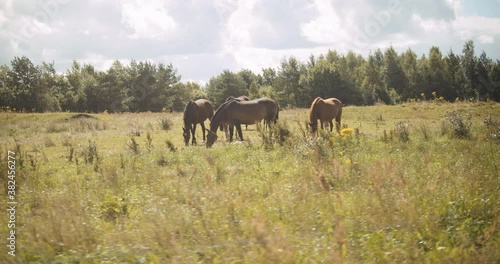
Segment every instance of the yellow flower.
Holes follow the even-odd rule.
[[[354,129],[352,128],[347,127],[349,128],[345,128],[340,131],[340,135],[343,136],[350,136],[351,133],[354,132]]]

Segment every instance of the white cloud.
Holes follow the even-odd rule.
[[[240,0],[237,2],[233,2],[233,8],[235,8],[229,16],[224,24],[224,30],[222,34],[222,39],[225,51],[230,52],[234,49],[240,46],[247,46],[252,45],[252,36],[256,28],[259,28],[260,21],[258,17],[254,16],[252,13],[253,7],[256,2],[255,0],[246,1],[244,0]]]
[[[416,14],[415,13],[412,17],[412,21],[416,23],[423,29],[427,32],[448,33],[450,30],[451,24],[447,21],[443,19],[432,19],[434,18],[426,19],[422,18],[420,15]]]
[[[494,43],[494,37],[489,35],[480,35],[478,38],[479,42],[485,44],[490,44]]]
[[[128,27],[132,29],[135,32],[129,36],[132,38],[161,39],[167,37],[176,27],[176,23],[172,17],[168,15],[168,11],[164,3],[157,1],[153,2],[137,0],[135,3],[125,3],[122,7],[122,22]]]
[[[94,66],[96,70],[101,70],[103,71],[108,70],[117,59],[112,59],[102,54],[100,54],[88,52],[89,53],[86,53],[84,57],[76,59],[83,64],[89,64]],[[127,65],[129,64],[131,60],[129,59],[118,59],[122,64]]]
[[[500,36],[500,18],[492,18],[476,16],[460,16],[453,22],[453,26],[455,33],[459,36],[461,40],[465,40],[475,38],[483,35],[492,36]]]
[[[333,43],[339,40],[337,34],[342,31],[340,18],[335,11],[330,1],[314,0],[315,6],[319,14],[317,18],[310,21],[301,25],[300,28],[301,34],[308,40],[312,42],[321,43]]]
[[[2,0],[0,4],[0,44],[0,64],[9,64],[14,56],[27,56],[35,63],[52,59],[59,71],[64,71],[74,58],[81,62],[90,63],[98,69],[107,69],[115,59],[125,61],[134,59],[138,61],[151,60],[168,64],[172,63],[184,80],[206,80],[221,73],[223,69],[237,71],[246,67],[258,73],[264,67],[277,67],[283,57],[293,56],[305,62],[311,54],[317,55],[324,54],[330,49],[344,54],[351,50],[364,56],[378,48],[383,50],[391,44],[399,52],[410,48],[420,55],[428,52],[431,46],[437,46],[444,50],[460,51],[465,40],[473,39],[478,50],[484,49],[486,53],[494,59],[500,59],[500,50],[493,44],[500,36],[500,15],[480,13],[485,9],[479,8],[472,13],[464,10],[468,3],[461,0],[354,0],[347,1],[337,0],[270,0],[187,0],[183,1],[167,0],[131,0],[117,1],[91,0],[87,1],[49,0],[36,1],[22,0]],[[43,10],[41,3],[61,3],[57,8]],[[391,12],[390,3],[399,3],[397,10]]]

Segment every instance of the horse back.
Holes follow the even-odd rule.
[[[209,101],[205,99],[199,99],[195,101],[195,102],[197,106],[197,111],[196,120],[199,124],[207,119],[211,119],[214,113],[213,106],[210,101]]]
[[[230,121],[239,123],[244,124],[253,124],[263,119],[269,120],[273,120],[276,115],[277,105],[272,99],[266,98],[257,99],[248,101],[235,101],[230,104],[227,109],[229,116]]]
[[[323,118],[325,120],[330,120],[336,118],[339,113],[341,113],[342,107],[342,103],[336,98],[329,98],[321,101],[323,102],[320,104]]]

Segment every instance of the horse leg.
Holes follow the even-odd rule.
[[[242,131],[241,126],[242,125],[238,123],[236,124],[235,125],[237,129],[237,131],[242,142],[243,140]]]
[[[205,138],[206,140],[205,135],[205,129],[206,131],[204,124],[204,122],[200,123],[200,125],[202,129],[203,133],[202,132],[203,138],[203,142],[205,142]]]
[[[340,132],[341,124],[341,117],[342,113],[342,109],[341,107],[338,114],[337,112],[336,121],[337,127],[337,131]]]
[[[331,120],[329,121],[330,127],[330,132],[334,131],[333,130],[333,121]]]
[[[229,125],[225,123],[222,125],[224,130],[226,140],[226,142],[229,137]]]
[[[232,142],[234,129],[234,125],[230,124],[232,125],[229,125],[229,141]]]
[[[196,141],[195,134],[197,124],[195,123],[193,124],[192,133],[192,145],[196,145]]]

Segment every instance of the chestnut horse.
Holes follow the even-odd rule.
[[[192,134],[192,144],[195,145],[196,143],[195,133],[198,122],[201,126],[203,134],[203,141],[205,141],[205,128],[204,121],[212,118],[214,113],[213,106],[209,100],[203,99],[199,99],[195,101],[191,100],[187,103],[184,111],[183,120],[184,121],[183,132],[184,140],[187,147],[190,138],[190,134]]]
[[[243,140],[241,128],[241,124],[254,124],[263,120],[268,124],[277,120],[279,112],[277,103],[271,99],[267,98],[261,98],[256,100],[246,101],[231,100],[222,104],[216,111],[211,121],[210,129],[207,136],[206,147],[210,148],[217,139],[217,130],[221,125],[225,123],[229,125],[229,130],[230,134],[229,139],[231,142],[233,138],[234,127],[235,125],[240,139]]]
[[[336,128],[338,132],[341,124],[342,106],[341,101],[335,98],[323,99],[320,97],[318,97],[312,102],[309,113],[310,117],[310,121],[309,125],[311,128],[313,133],[316,133],[318,125],[317,120],[320,119],[321,128],[324,129],[324,123],[329,122],[330,126],[330,131],[334,130],[333,129],[333,124],[332,120],[335,119],[336,123]]]

